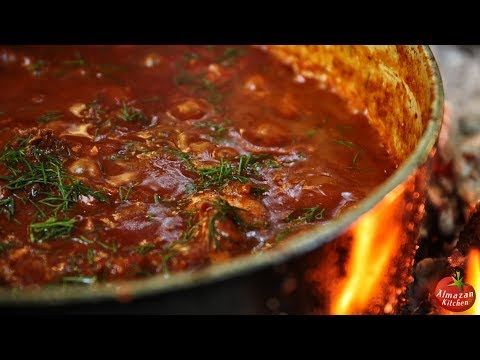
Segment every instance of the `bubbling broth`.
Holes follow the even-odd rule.
[[[261,49],[240,46],[26,46],[0,48],[0,76],[2,87],[0,94],[0,285],[14,287],[60,283],[87,284],[198,269],[239,255],[269,250],[304,230],[333,219],[365,197],[394,171],[396,166],[364,114],[351,112],[343,99],[314,80],[303,77]]]

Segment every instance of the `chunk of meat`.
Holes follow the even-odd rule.
[[[188,120],[199,120],[205,116],[209,111],[209,106],[206,102],[199,99],[187,99],[179,103],[173,105],[169,110],[170,115],[179,120],[185,121]]]
[[[61,140],[56,137],[51,129],[40,129],[35,127],[27,130],[18,130],[18,136],[21,138],[26,138],[31,136],[29,143],[32,147],[42,150],[45,154],[63,158],[67,157],[69,154],[69,150],[65,143]],[[31,148],[27,150],[26,156],[32,158],[32,162],[35,158]]]

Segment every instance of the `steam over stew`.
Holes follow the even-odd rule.
[[[0,272],[0,285],[14,287],[59,283],[88,284],[196,269],[240,255],[269,250],[302,230],[334,218],[363,198],[396,168],[365,115],[351,112],[343,100],[313,80],[302,77],[260,48],[215,46],[32,46],[0,48]]]

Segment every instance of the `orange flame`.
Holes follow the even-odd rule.
[[[466,270],[466,282],[472,285],[475,291],[480,291],[480,250],[476,249],[471,249],[468,255],[468,260]],[[473,306],[463,314],[480,315],[480,300],[477,292],[477,298]]]
[[[385,197],[379,205],[361,218],[354,228],[353,235],[352,251],[347,269],[347,275],[345,283],[338,296],[334,298],[331,313],[336,314],[347,314],[364,313],[372,300],[378,293],[382,293],[381,288],[382,284],[388,277],[394,255],[398,253],[402,243],[402,236],[403,228],[402,223],[394,213],[395,206],[391,206],[404,191],[403,186],[399,186]],[[388,302],[388,295],[384,305],[383,313],[389,313],[393,311],[392,304]]]

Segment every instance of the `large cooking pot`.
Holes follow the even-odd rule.
[[[440,74],[430,49],[426,46],[266,46],[266,50],[305,76],[317,78],[321,84],[330,87],[347,99],[352,109],[367,112],[373,126],[377,128],[388,148],[400,165],[392,175],[363,200],[337,218],[290,239],[274,249],[253,255],[235,258],[226,263],[211,266],[199,271],[174,274],[166,278],[162,275],[133,281],[94,285],[89,287],[54,285],[27,292],[0,289],[0,305],[9,311],[24,311],[26,307],[52,311],[99,312],[194,313],[265,313],[282,311],[276,294],[286,287],[285,279],[295,273],[297,283],[285,293],[285,308],[293,312],[310,310],[294,309],[291,304],[305,295],[297,281],[309,282],[315,289],[313,296],[320,300],[312,307],[316,313],[344,313],[348,303],[354,294],[345,293],[340,305],[332,305],[332,295],[341,279],[349,275],[345,265],[354,257],[372,257],[372,265],[380,256],[366,250],[360,255],[351,254],[355,246],[352,235],[367,234],[377,238],[386,234],[376,230],[377,225],[387,229],[391,242],[396,249],[385,261],[383,268],[388,270],[382,281],[391,287],[358,305],[351,312],[370,313],[391,312],[400,306],[411,269],[418,233],[418,224],[422,217],[424,200],[423,193],[429,171],[428,162],[434,152],[442,118],[443,102],[443,90]],[[363,281],[350,277],[350,282]],[[362,220],[368,218],[370,227]]]

